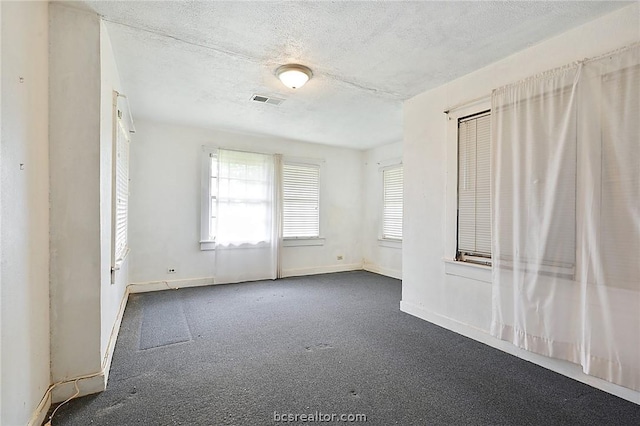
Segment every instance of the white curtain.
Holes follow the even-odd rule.
[[[275,279],[277,272],[278,251],[277,187],[274,155],[227,150],[219,150],[218,155],[217,223],[216,242],[216,281],[221,282],[235,282],[264,279]]]
[[[640,203],[640,44],[603,57],[552,71],[516,84],[495,90],[492,96],[492,175],[493,335],[531,351],[583,365],[583,372],[640,391]]]

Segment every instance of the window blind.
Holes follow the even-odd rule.
[[[127,133],[125,129],[119,121],[117,126],[116,147],[115,170],[115,207],[114,220],[115,261],[121,261],[125,255],[128,243],[127,239],[128,229],[128,208],[129,186],[129,141]]]
[[[308,165],[285,163],[282,170],[283,198],[283,238],[308,237],[319,237],[319,167],[315,165]]]
[[[640,120],[628,117],[640,117],[640,97],[638,96],[640,85],[640,67],[637,66],[602,76],[601,86],[603,103],[609,112],[602,115],[601,164],[601,175],[600,230],[602,265],[602,281],[608,284],[630,289],[637,288],[640,266],[636,256],[640,251],[639,227],[640,209],[640,172],[637,161],[640,156]]]
[[[490,175],[490,143],[491,139],[490,126],[490,114],[487,112],[473,117],[461,119],[459,123],[458,170],[458,254],[486,257],[491,257]]]
[[[383,221],[382,238],[387,239],[393,239],[402,240],[403,214],[403,167],[399,166],[383,170]]]

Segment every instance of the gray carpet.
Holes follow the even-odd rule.
[[[143,305],[142,319],[139,349],[143,350],[191,340],[191,336],[184,311],[182,300],[174,294],[167,291],[154,295],[153,303],[147,303]]]
[[[401,282],[366,272],[349,272],[253,283],[194,288],[133,295],[129,299],[117,344],[107,390],[101,394],[78,398],[60,409],[54,420],[55,425],[276,425],[273,413],[365,414],[370,425],[640,425],[640,407],[406,314],[400,312]]]

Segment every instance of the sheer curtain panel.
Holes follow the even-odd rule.
[[[640,391],[640,263],[637,259],[640,249],[640,44],[604,56],[552,71],[494,91],[492,98],[492,156],[491,173],[493,284],[492,334],[530,351],[580,364],[585,373]]]
[[[276,189],[274,156],[263,154],[220,149],[218,153],[216,259],[216,281],[221,282],[234,282],[263,279],[275,279],[277,272],[277,258],[278,238]]]

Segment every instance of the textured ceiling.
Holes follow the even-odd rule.
[[[277,136],[304,141],[363,149],[402,140],[402,101],[424,91],[452,80],[525,48],[625,5],[619,2],[205,2],[89,1],[84,4],[104,17],[113,46],[121,75],[135,117],[210,128],[218,128]],[[297,90],[285,88],[274,75],[275,68],[286,63],[300,63],[311,67],[315,75],[306,86]],[[287,99],[279,107],[249,101],[253,93]]]

